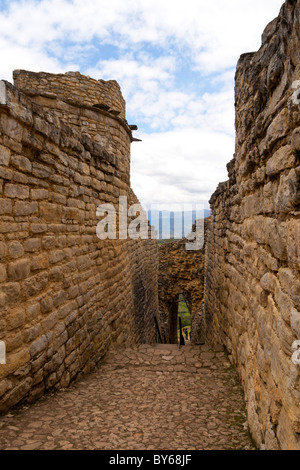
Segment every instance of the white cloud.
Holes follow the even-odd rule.
[[[143,129],[136,136],[143,139],[142,143],[132,145],[132,183],[140,199],[146,203],[167,201],[188,202],[209,198],[219,181],[227,179],[226,164],[232,157],[234,149],[234,113],[233,80],[236,63],[240,54],[259,49],[263,28],[277,15],[283,0],[194,0],[109,0],[21,0],[8,2],[9,10],[0,12],[0,48],[1,52],[0,77],[11,81],[12,70],[22,68],[34,71],[65,72],[69,70],[78,70],[96,78],[114,79],[119,82],[127,104],[127,115]],[[114,51],[113,55],[107,56],[105,47]]]
[[[169,83],[173,81],[173,74],[175,70],[175,60],[170,56],[164,56],[156,58],[149,56],[149,54],[138,54],[136,60],[131,54],[127,54],[120,59],[101,60],[95,67],[88,68],[86,72],[96,78],[101,78],[108,79],[112,77],[116,80],[122,83],[122,90],[125,95],[132,95],[138,88],[151,93],[155,92],[158,83]]]
[[[232,158],[233,150],[233,141],[231,137],[223,133],[218,133],[213,130],[202,131],[198,128],[186,128],[162,133],[157,133],[149,135],[140,135],[143,141],[132,145],[132,185],[143,204],[166,202],[195,202],[209,199],[209,197],[219,181],[227,180],[226,163]],[[219,142],[216,150],[215,142]]]
[[[0,37],[0,49],[1,53],[0,70],[0,78],[12,82],[12,71],[16,69],[26,69],[38,72],[44,70],[51,70],[51,72],[56,73],[64,72],[64,68],[57,59],[48,56],[40,50],[32,48],[30,49],[17,44],[12,44],[8,41]],[[74,67],[74,64],[69,64],[69,68]]]
[[[263,28],[278,12],[282,0],[229,0],[225,2],[221,0],[184,0],[141,0],[137,2],[133,0],[111,0],[107,2],[103,0],[44,0],[40,1],[24,0],[20,2],[10,2],[10,11],[0,14],[0,36],[9,39],[12,43],[28,47],[36,44],[41,48],[51,41],[58,40],[66,40],[77,43],[91,41],[96,38],[105,43],[128,47],[140,44],[142,46],[147,42],[153,45],[168,48],[172,43],[179,51],[184,48],[184,53],[193,58],[196,67],[205,72],[215,71],[232,66],[241,52],[245,52],[249,47],[257,49],[260,44],[260,39]]]

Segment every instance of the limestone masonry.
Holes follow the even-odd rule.
[[[49,389],[65,387],[81,372],[87,372],[97,364],[112,344],[155,343],[154,316],[158,310],[158,291],[157,287],[158,257],[156,241],[112,240],[99,240],[96,235],[96,208],[103,203],[118,205],[118,196],[127,196],[129,205],[138,202],[130,187],[130,145],[133,140],[132,131],[125,118],[125,103],[117,83],[92,80],[77,73],[57,75],[16,71],[14,75],[15,85],[0,81],[0,310],[0,339],[6,343],[7,364],[0,367],[0,413],[22,401],[33,401]]]
[[[278,17],[267,26],[262,37],[262,46],[258,52],[242,55],[237,66],[235,98],[236,102],[236,150],[234,159],[228,165],[229,180],[221,184],[211,199],[212,214],[207,239],[205,292],[206,326],[210,339],[222,342],[230,353],[239,371],[246,394],[249,422],[252,435],[258,445],[270,449],[300,449],[300,365],[292,363],[293,343],[300,338],[300,114],[300,1],[285,1]]]

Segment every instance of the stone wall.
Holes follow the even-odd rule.
[[[18,90],[32,97],[39,95],[51,99],[57,99],[68,102],[75,103],[79,106],[99,106],[103,109],[112,113],[125,119],[125,101],[122,95],[119,84],[113,80],[106,81],[93,79],[78,72],[68,72],[65,74],[37,73],[21,70],[17,70],[13,72],[14,83]]]
[[[78,72],[69,72],[64,75],[59,75],[47,73],[36,73],[19,70],[14,72],[14,83],[18,90],[30,97],[32,101],[50,112],[55,111],[55,123],[59,126],[62,121],[74,130],[79,130],[82,135],[90,138],[93,142],[101,145],[108,152],[118,159],[118,168],[122,170],[124,178],[129,185],[130,169],[130,143],[135,140],[132,135],[131,128],[125,119],[125,103],[118,84],[114,81],[95,80],[82,75]],[[49,119],[49,113],[46,113],[47,119]]]
[[[113,344],[153,343],[155,339],[154,316],[158,310],[157,276],[158,264],[157,242],[150,240],[99,240],[96,234],[97,219],[96,208],[104,202],[118,206],[119,196],[127,196],[129,205],[138,201],[131,189],[129,177],[131,130],[124,119],[104,109],[90,108],[91,89],[103,99],[102,104],[117,107],[114,100],[124,105],[116,82],[96,82],[75,74],[63,76],[19,72],[15,74],[17,88],[6,82],[0,82],[0,337],[6,344],[7,364],[0,366],[0,412],[22,401],[33,401],[50,389],[65,387],[80,373],[91,371]],[[26,92],[31,89],[40,90],[38,83],[43,85],[43,96]],[[76,98],[76,102],[68,103],[67,88]],[[95,138],[99,128],[104,140]],[[80,81],[79,92],[77,86],[74,77]],[[50,95],[55,91],[59,99]],[[55,88],[56,78],[59,86]]]
[[[267,26],[262,37],[262,46],[258,52],[242,55],[238,63],[236,75],[236,151],[234,159],[228,164],[229,181],[220,184],[210,201],[212,212],[209,231],[207,235],[205,297],[205,304],[207,328],[211,341],[221,341],[226,347],[233,361],[237,366],[245,389],[251,433],[257,444],[268,449],[300,449],[300,365],[294,364],[292,358],[294,341],[300,339],[300,105],[300,1],[285,1],[278,17]]]

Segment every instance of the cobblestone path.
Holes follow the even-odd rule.
[[[236,372],[231,366],[221,348],[211,350],[206,346],[199,347],[185,346],[180,349],[175,345],[144,346],[119,350],[109,352],[96,372],[83,377],[74,383],[67,389],[47,395],[35,404],[18,409],[0,418],[0,449],[20,449],[24,450],[47,449],[150,450],[197,450],[254,449],[248,434],[244,402]]]

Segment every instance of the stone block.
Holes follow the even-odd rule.
[[[292,300],[299,309],[300,307],[300,281],[296,281],[292,286],[291,289],[291,298]]]
[[[268,242],[270,246],[273,256],[281,260],[287,260],[287,230],[285,224],[281,223],[275,219],[267,219],[266,229],[268,238]]]
[[[277,194],[275,200],[275,207],[277,212],[288,212],[294,210],[296,210],[300,203],[300,168],[298,174],[295,169],[291,169],[289,173],[281,176]]]
[[[30,259],[26,258],[28,259],[21,259],[12,263],[11,262],[8,266],[8,274],[9,278],[11,281],[15,281],[24,279],[28,277],[30,273]]]
[[[29,159],[21,155],[15,155],[11,157],[11,164],[21,171],[28,172],[30,173],[32,170],[32,165]]]
[[[5,301],[5,305],[7,306],[13,303],[15,303],[19,301],[21,289],[20,288],[20,284],[17,282],[8,282],[10,283],[2,284],[1,287],[2,293],[4,296]]]
[[[29,188],[25,186],[18,185],[12,184],[7,183],[4,188],[4,195],[10,198],[23,199],[28,199],[29,197]]]
[[[44,335],[32,343],[29,350],[30,352],[30,357],[33,358],[34,358],[42,352],[46,350],[48,346],[48,340],[46,335]]]
[[[40,336],[41,332],[41,326],[42,325],[38,324],[24,330],[23,337],[25,343],[30,343]]]
[[[2,264],[0,264],[0,282],[2,282],[6,281],[7,277],[6,265]]]
[[[10,215],[12,212],[12,204],[11,199],[6,199],[2,198],[4,199],[0,199],[0,215]]]
[[[59,205],[46,202],[40,202],[39,207],[40,205],[40,217],[48,223],[53,223],[60,222],[62,221],[63,207]]]
[[[25,202],[17,201],[14,207],[14,215],[17,216],[26,216],[30,215],[35,214],[38,212],[38,204],[35,202]]]
[[[49,191],[45,189],[39,188],[37,189],[31,189],[31,199],[35,200],[39,200],[48,199],[49,195]]]
[[[28,252],[33,253],[41,250],[41,239],[39,238],[29,238],[31,239],[27,239],[24,243],[24,248],[25,252]]]
[[[49,266],[49,258],[48,254],[44,253],[41,254],[36,256],[34,256],[31,260],[31,265],[30,263],[31,269],[32,271],[41,270],[47,269]]]
[[[21,308],[16,309],[12,310],[14,311],[10,311],[7,317],[7,326],[8,330],[14,330],[16,329],[24,326],[26,319],[25,311]]]
[[[1,145],[0,146],[0,165],[7,166],[9,165],[11,152],[9,149]]]
[[[18,241],[15,240],[8,243],[8,251],[11,258],[15,258],[16,259],[22,257],[24,253],[23,245]]]
[[[34,276],[32,276],[28,279],[22,282],[22,290],[23,294],[26,299],[37,295],[44,290],[48,283],[48,275],[46,271],[45,273],[41,273]]]
[[[47,225],[42,223],[33,223],[32,225],[31,223],[30,229],[32,233],[37,234],[43,233],[47,231]]]
[[[300,151],[300,126],[293,131],[291,139],[291,146],[292,150],[295,150],[296,152]]]
[[[14,354],[9,354],[7,358],[7,365],[10,372],[11,373],[15,372],[15,371],[28,363],[30,359],[30,355],[28,350],[29,349],[25,348],[24,349]]]
[[[295,168],[294,167],[296,163],[296,159],[295,155],[292,151],[291,147],[288,145],[278,149],[268,161],[266,167],[266,174],[269,176],[274,176],[283,171],[287,169]]]
[[[291,327],[294,334],[299,341],[300,339],[300,311],[299,311],[294,308],[291,311]]]

